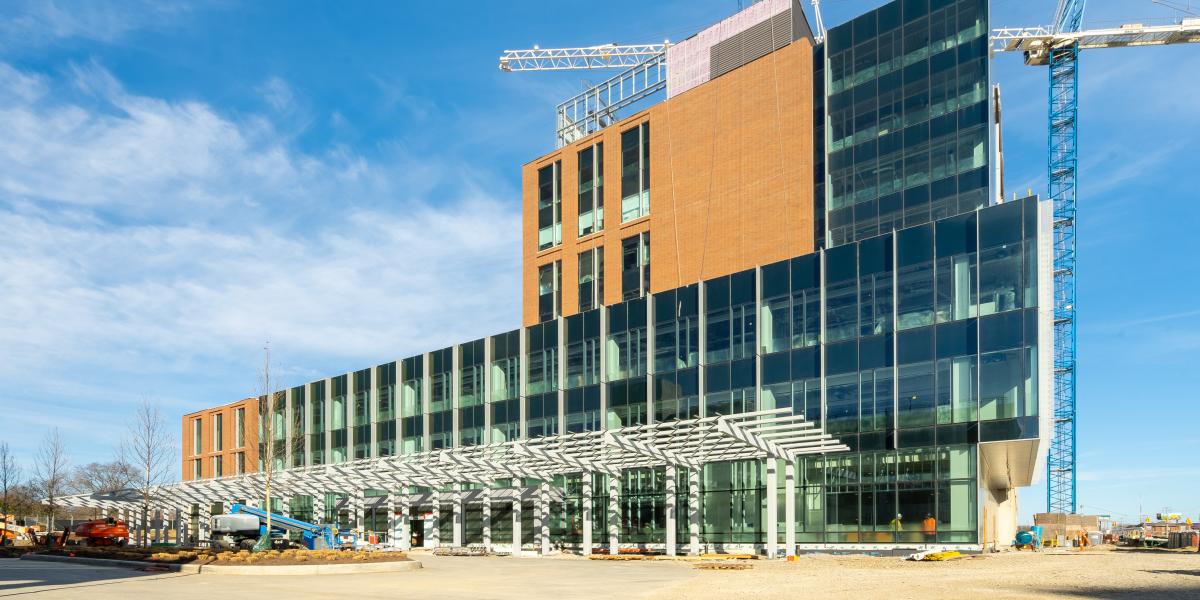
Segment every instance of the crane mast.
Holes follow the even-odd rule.
[[[1080,31],[1085,0],[1059,0],[1052,29],[1043,27],[996,29],[991,37],[993,52],[1023,51],[1027,65],[1049,66],[1048,179],[1049,197],[1053,203],[1054,349],[1053,396],[1053,428],[1047,463],[1047,512],[1075,513],[1077,509],[1076,454],[1076,237],[1078,162],[1078,57],[1081,50],[1200,42],[1200,19],[1186,19],[1175,25],[1150,27],[1129,24],[1115,29]]]

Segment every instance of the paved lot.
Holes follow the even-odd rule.
[[[557,600],[603,596],[619,598],[643,597],[697,575],[690,565],[637,562],[602,562],[565,559],[439,557],[417,555],[426,568],[404,573],[312,576],[247,576],[146,573],[128,569],[83,566],[0,558],[0,597],[117,599],[140,598],[168,598],[178,600],[248,597],[291,598],[324,597],[388,598],[509,599],[549,598]]]
[[[1055,554],[1009,553],[941,563],[913,563],[894,558],[851,556],[808,556],[796,562],[755,562],[752,569],[740,571],[702,571],[679,562],[603,562],[566,558],[462,558],[416,555],[426,568],[408,573],[307,576],[258,576],[154,574],[125,569],[0,559],[0,597],[118,599],[166,598],[173,600],[228,598],[306,598],[319,597],[492,599],[661,598],[688,600],[720,600],[788,598],[817,595],[823,598],[873,598],[933,600],[971,598],[998,600],[1033,598],[1169,599],[1200,598],[1200,553],[1096,551]]]

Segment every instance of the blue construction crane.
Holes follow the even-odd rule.
[[[1023,51],[1028,65],[1049,66],[1048,189],[1053,206],[1054,284],[1054,371],[1053,430],[1047,463],[1047,512],[1075,513],[1077,507],[1076,494],[1076,236],[1078,97],[1078,56],[1082,49],[1125,47],[1200,42],[1200,19],[1186,19],[1175,25],[1148,27],[1137,25],[1125,25],[1114,29],[1080,31],[1086,0],[1059,0],[1052,28],[996,29],[991,37],[994,52]]]
[[[268,514],[267,510],[238,503],[231,505],[230,515],[214,515],[212,525],[213,533],[232,547],[248,547],[267,531]],[[270,527],[272,535],[300,534],[302,543],[308,549],[332,549],[355,546],[357,540],[352,532],[337,529],[335,526],[310,523],[270,512]]]

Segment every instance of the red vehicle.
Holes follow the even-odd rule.
[[[128,542],[129,532],[125,522],[109,518],[90,521],[76,525],[66,540],[78,544],[89,546],[123,546]]]

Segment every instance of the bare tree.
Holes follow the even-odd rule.
[[[103,494],[131,488],[139,478],[138,471],[123,458],[109,462],[94,462],[73,467],[69,487],[74,493],[97,494]]]
[[[269,344],[264,347],[264,356],[262,368],[259,374],[258,391],[259,417],[262,453],[261,458],[264,481],[264,498],[263,509],[266,513],[266,532],[256,545],[255,550],[262,550],[271,548],[270,534],[271,530],[271,487],[275,466],[275,435],[284,433],[283,423],[277,423],[276,416],[280,411],[284,396],[281,386],[271,378],[270,351]]]
[[[54,531],[54,521],[57,508],[57,499],[67,491],[70,473],[69,468],[69,461],[64,443],[59,428],[53,428],[47,434],[37,452],[35,462],[35,483],[37,491],[42,495],[44,504],[47,508],[48,526],[48,531]]]
[[[120,448],[121,461],[130,466],[137,473],[132,485],[138,492],[141,502],[141,516],[140,523],[147,524],[149,517],[150,505],[154,488],[166,482],[169,476],[169,469],[174,453],[174,440],[158,404],[147,398],[140,403],[130,424],[127,435]],[[141,527],[139,543],[144,546],[147,542],[148,527]]]
[[[0,528],[7,528],[9,515],[13,508],[10,502],[10,494],[20,483],[22,475],[22,470],[12,453],[8,441],[0,441],[0,495]]]

